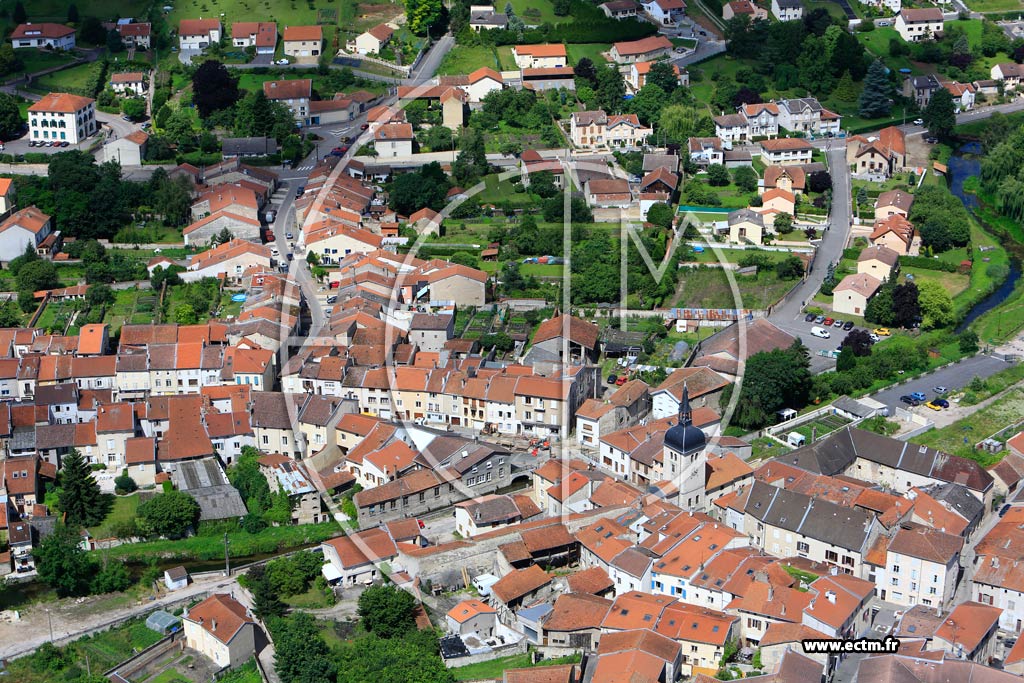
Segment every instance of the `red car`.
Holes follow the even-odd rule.
[[[617,386],[621,386],[625,384],[628,380],[627,376],[624,375],[617,378],[616,383]]]
[[[365,131],[366,130],[369,128],[369,124],[368,124],[365,123],[360,126],[360,129]]]
[[[827,327],[832,325],[834,323],[834,319],[830,317],[826,317],[824,321],[823,320],[823,325]]]

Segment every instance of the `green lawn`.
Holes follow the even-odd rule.
[[[511,177],[504,180],[499,180],[498,174],[492,174],[484,177],[485,188],[474,197],[482,203],[488,203],[499,204],[503,202],[509,202],[515,206],[530,207],[535,206],[541,201],[539,196],[525,192],[517,193],[513,191],[513,181],[519,179]]]
[[[756,192],[747,192],[741,190],[731,183],[726,186],[711,186],[706,182],[707,175],[699,175],[695,177],[708,185],[709,189],[717,195],[721,202],[720,206],[723,208],[739,209],[748,206],[752,196],[756,195]]]
[[[29,74],[71,62],[75,57],[66,53],[57,53],[31,48],[24,48],[17,51],[17,56],[23,61],[23,72]],[[7,3],[0,3],[1,6]]]
[[[85,88],[94,68],[93,64],[87,63],[70,67],[41,77],[33,81],[34,87],[50,92],[63,92],[69,89],[81,89]]]
[[[507,45],[496,48],[496,54],[500,70],[517,70],[518,68],[512,50],[512,46]]]
[[[567,23],[573,20],[571,16],[560,17],[555,15],[552,0],[510,0],[514,13],[527,25],[539,25],[545,23]],[[505,4],[498,6],[498,11],[503,11]]]
[[[608,43],[583,43],[579,44],[571,44],[567,46],[567,52],[569,60],[572,65],[576,65],[584,57],[588,58],[595,64],[601,64],[609,61],[600,53],[609,51],[612,45]]]
[[[964,274],[955,273],[905,266],[900,268],[900,282],[905,281],[907,275],[913,275],[914,281],[918,283],[933,281],[939,284],[954,298],[968,288],[969,276]]]
[[[803,0],[803,4],[807,12],[813,11],[814,9],[823,8],[835,19],[839,19],[846,22],[846,15],[838,3],[828,0]]]
[[[1017,388],[998,400],[967,417],[940,429],[931,430],[911,439],[913,442],[929,446],[945,452],[973,457],[986,466],[1001,459],[1001,455],[993,456],[983,452],[974,452],[971,445],[984,439],[1004,428],[1019,422],[1024,414],[1024,389]]]
[[[293,608],[306,609],[322,608],[329,607],[333,604],[326,597],[323,591],[315,585],[311,585],[309,589],[303,593],[282,598],[284,603]]]
[[[572,655],[562,658],[542,660],[535,664],[531,663],[530,653],[524,653],[455,668],[450,669],[456,680],[465,681],[484,679],[500,679],[506,669],[512,669],[525,668],[533,666],[547,666],[561,664],[578,663],[581,655]]]
[[[456,45],[441,61],[441,66],[437,68],[437,73],[443,76],[452,76],[471,73],[482,67],[489,67],[493,69],[502,69],[493,49],[482,45]]]
[[[119,523],[130,521],[136,517],[139,501],[139,493],[127,496],[117,496],[110,512],[105,520],[99,525],[88,530],[94,538],[100,539],[112,537],[114,527]]]

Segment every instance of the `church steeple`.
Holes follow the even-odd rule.
[[[684,426],[684,427],[692,425],[692,412],[690,406],[687,384],[684,382],[682,397],[680,404],[678,416],[678,424]]]

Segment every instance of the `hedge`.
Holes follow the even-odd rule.
[[[842,259],[856,261],[859,257],[862,250],[859,248],[845,248],[842,253]],[[901,259],[902,262],[902,256]]]
[[[920,256],[915,256],[901,255],[899,258],[900,265],[910,267],[954,273],[959,270],[958,264],[954,264],[940,259]]]

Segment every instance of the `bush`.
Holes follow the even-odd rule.
[[[126,469],[125,471],[115,479],[115,493],[119,495],[129,494],[137,490],[138,486],[132,477],[128,473]]]

